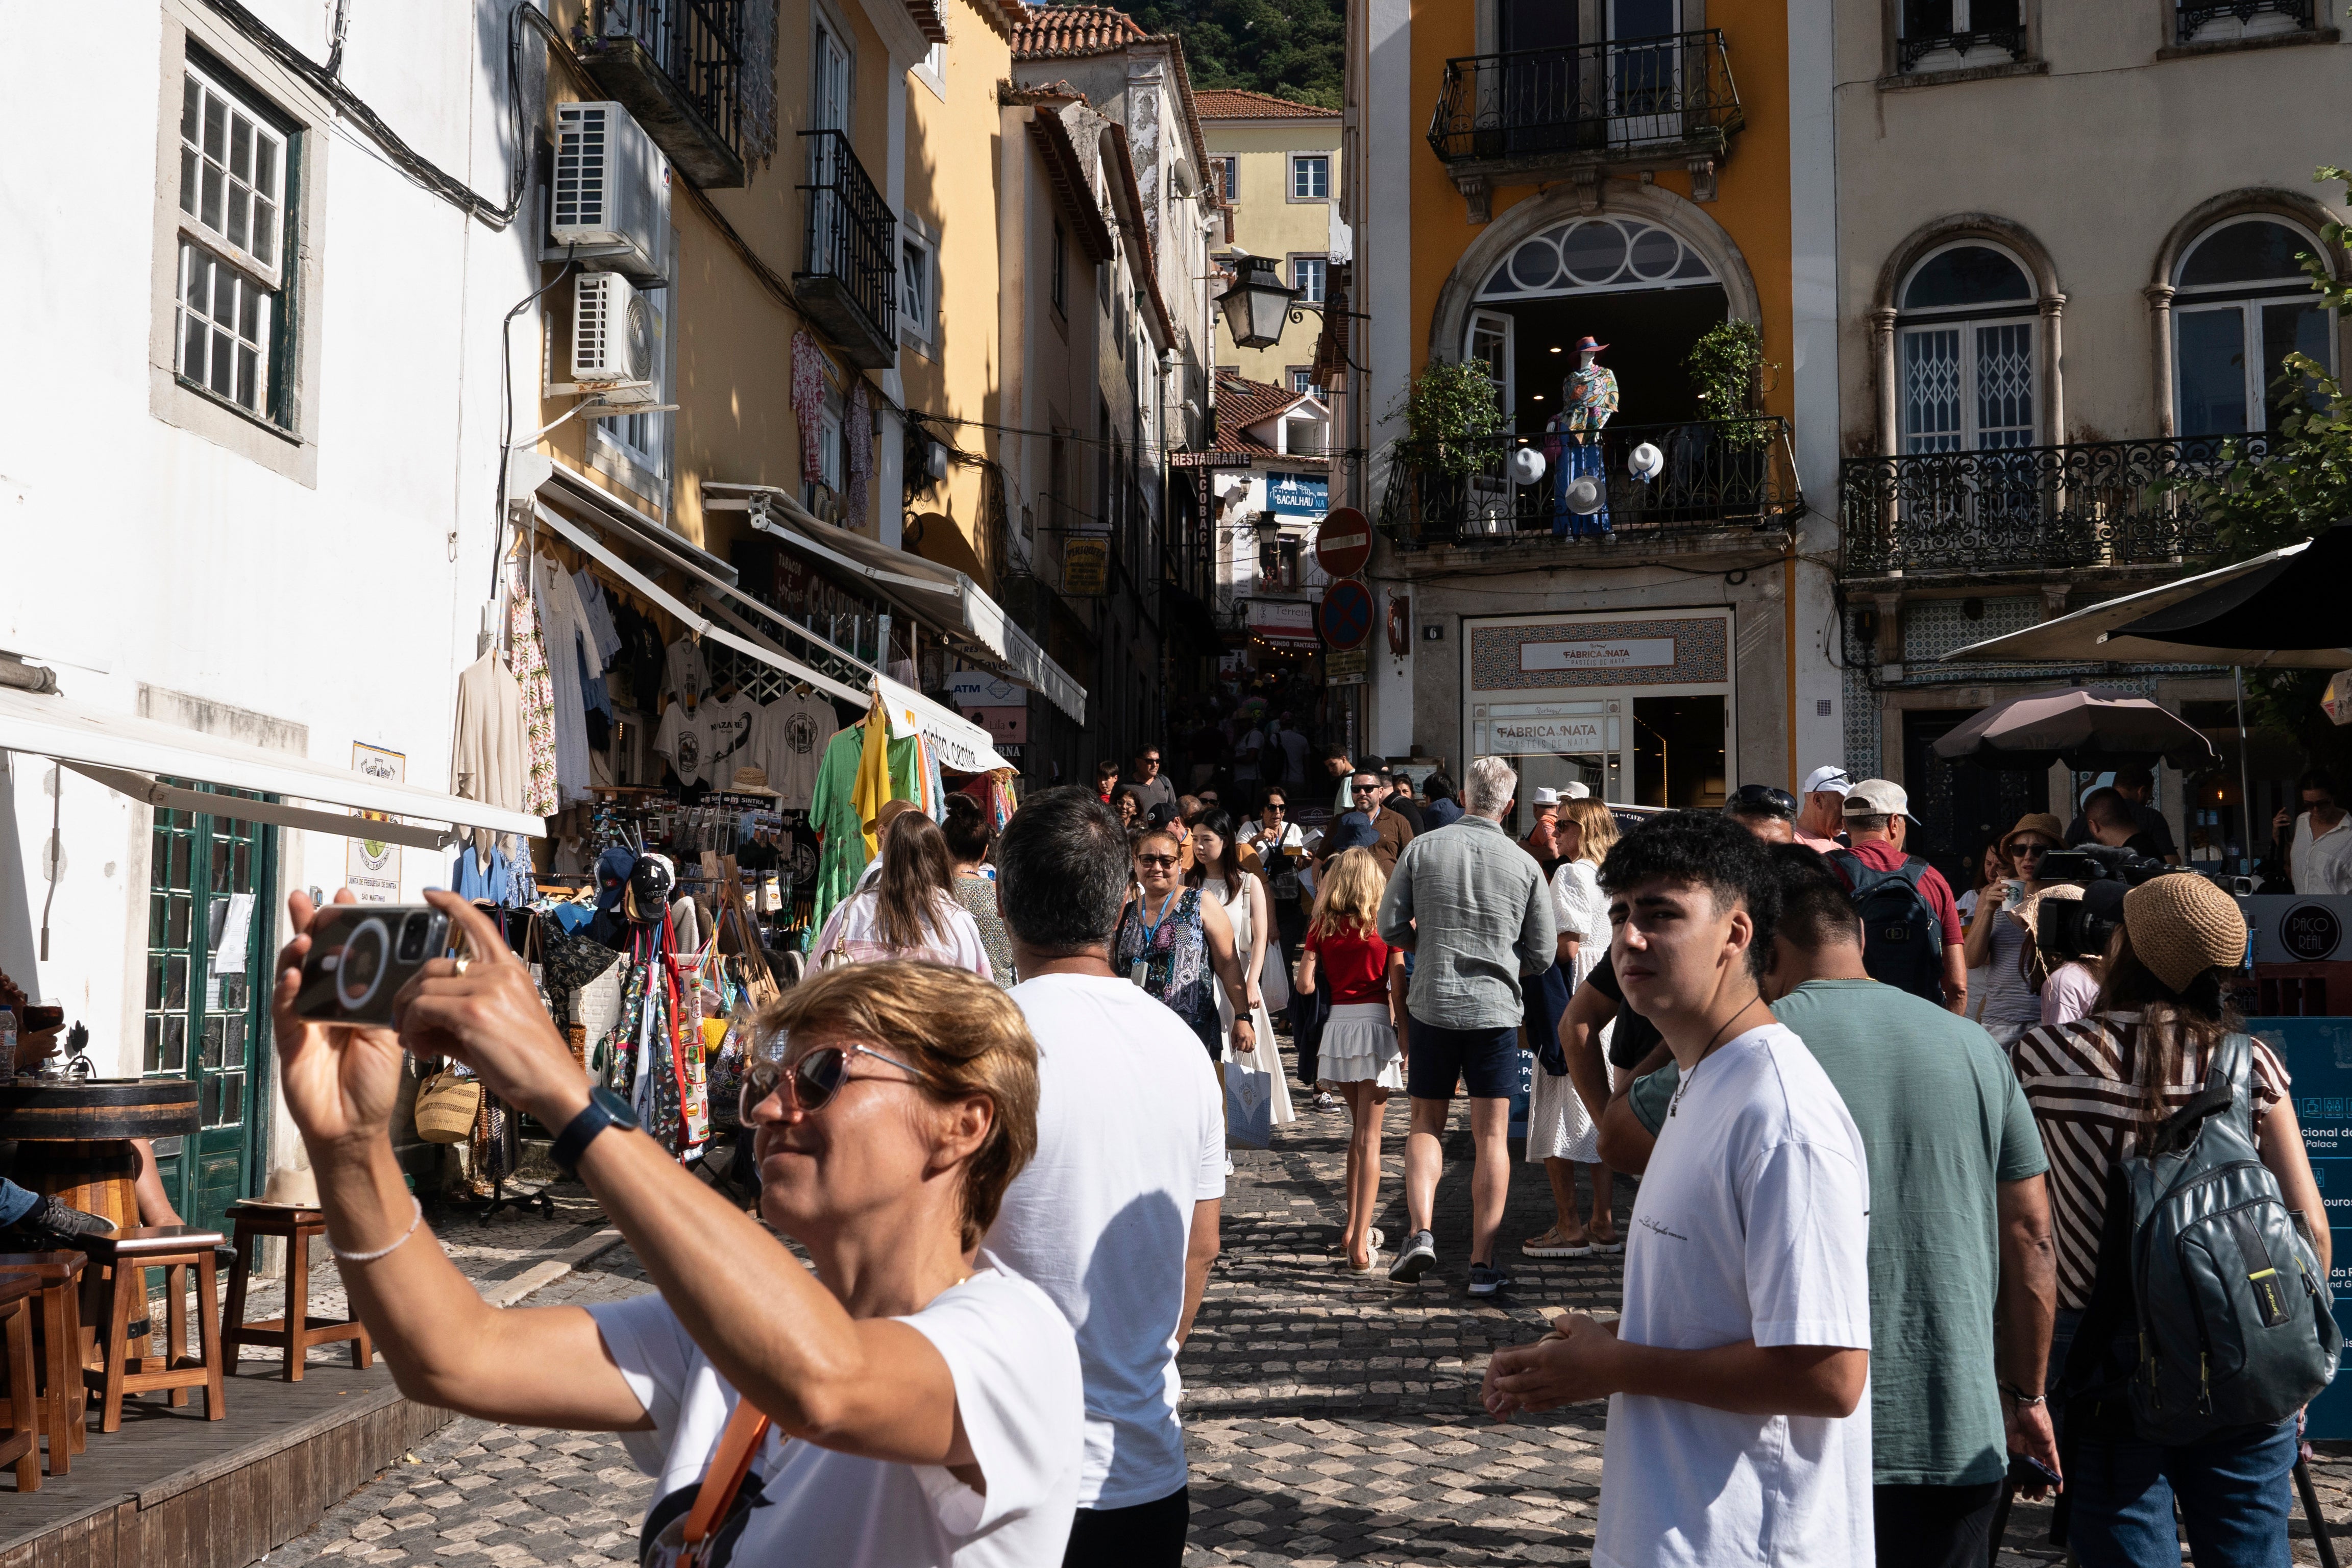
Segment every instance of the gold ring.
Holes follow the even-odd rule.
[[[461,976],[466,973],[471,962],[470,955],[460,955],[453,960],[453,975]]]

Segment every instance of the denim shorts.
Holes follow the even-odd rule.
[[[1459,1080],[1472,1099],[1508,1099],[1518,1083],[1518,1029],[1515,1026],[1461,1030],[1438,1027],[1409,1016],[1410,1059],[1406,1077],[1410,1098],[1450,1102]]]

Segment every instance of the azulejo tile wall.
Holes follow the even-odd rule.
[[[1472,628],[1471,662],[1473,688],[1481,691],[1656,685],[1685,685],[1728,680],[1728,619],[1717,616],[1596,622],[1581,621]],[[1584,668],[1522,669],[1522,647],[1531,643],[1644,642],[1670,638],[1674,652],[1671,663]]]

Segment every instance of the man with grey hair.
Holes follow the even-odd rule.
[[[998,901],[1023,983],[1010,990],[1039,1047],[1036,1154],[1006,1191],[985,1247],[1052,1298],[1077,1332],[1086,1404],[1086,1456],[1065,1565],[1181,1564],[1189,1526],[1188,1468],[1179,1412],[1178,1350],[1188,1336],[1218,1245],[1224,1169],[1223,1093],[1192,1031],[1160,1001],[1113,970],[1109,948],[1131,874],[1127,837],[1117,816],[1089,791],[1064,786],[1032,795],[1012,817],[996,847]]]
[[[1475,1152],[1469,1292],[1488,1296],[1512,1283],[1496,1261],[1495,1245],[1507,1195],[1509,1099],[1519,1072],[1517,1033],[1524,1011],[1521,980],[1547,970],[1556,957],[1556,930],[1550,898],[1536,864],[1499,825],[1512,806],[1518,775],[1504,759],[1488,755],[1471,762],[1463,789],[1464,816],[1456,822],[1415,837],[1402,847],[1387,885],[1377,924],[1385,942],[1415,954],[1408,998],[1410,1127],[1406,1154],[1406,1198],[1412,1234],[1390,1274],[1393,1281],[1414,1282],[1437,1260],[1431,1224],[1443,1157],[1441,1141],[1457,1083],[1467,1086]]]

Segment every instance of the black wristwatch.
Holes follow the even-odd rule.
[[[588,1104],[569,1122],[554,1142],[551,1152],[553,1161],[568,1176],[577,1179],[577,1164],[590,1143],[608,1127],[617,1126],[626,1130],[639,1130],[641,1123],[626,1100],[602,1085],[592,1089]]]

